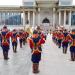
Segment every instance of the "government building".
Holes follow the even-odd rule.
[[[62,26],[68,29],[74,28],[75,26],[75,6],[73,5],[73,1],[71,0],[36,0],[28,2],[24,0],[23,1],[22,6],[0,6],[0,23],[1,27],[3,25],[10,25],[15,27],[18,26],[28,26],[26,25],[33,27],[35,27],[39,25],[40,26],[43,28],[48,29],[48,30],[51,29],[56,28],[54,27]]]

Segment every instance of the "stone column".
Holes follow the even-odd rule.
[[[71,27],[71,17],[72,11],[70,9],[69,16],[69,24]]]
[[[64,10],[64,27],[66,24],[66,10]]]
[[[61,11],[59,11],[59,27],[61,24]]]
[[[35,27],[35,11],[33,11],[33,27]]]
[[[23,26],[25,26],[25,11],[23,11]]]
[[[38,8],[38,25],[40,25],[40,8]]]
[[[55,8],[53,8],[53,26],[55,26]]]
[[[1,23],[2,21],[2,13],[0,13],[0,24],[3,24]]]
[[[28,20],[30,26],[30,11],[28,11]]]

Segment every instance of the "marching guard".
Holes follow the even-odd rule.
[[[39,36],[38,32],[39,31],[35,30],[34,29],[32,37],[29,39],[29,44],[32,51],[31,50],[32,54],[32,58],[31,58],[33,65],[33,73],[38,73],[39,71],[39,63],[41,59],[41,44],[44,44],[45,42],[45,40]]]
[[[65,29],[63,33],[63,39],[62,43],[63,53],[66,54],[67,52],[67,50],[69,41],[68,37],[69,39],[68,35],[68,31]]]
[[[27,37],[26,34],[26,33],[23,29],[23,45],[25,45]]]
[[[13,52],[16,53],[17,51],[17,45],[18,41],[17,38],[18,36],[17,31],[18,30],[14,29],[11,34],[11,38],[12,42]]]
[[[5,60],[8,60],[8,58],[9,60],[8,55],[10,44],[10,35],[11,37],[9,30],[8,31],[7,26],[4,26],[1,32],[1,46],[3,50],[3,55]]]
[[[19,36],[20,48],[22,48],[23,44],[23,30],[21,30],[23,29],[19,30]]]
[[[70,33],[70,37],[71,43],[70,48],[71,60],[71,61],[75,61],[75,29],[73,29],[71,35]]]
[[[57,35],[58,43],[58,47],[61,48],[62,38],[63,40],[63,35],[61,31],[62,30],[59,30]]]

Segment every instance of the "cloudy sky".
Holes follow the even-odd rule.
[[[0,0],[0,5],[22,5],[22,0]],[[73,0],[73,4],[75,5],[75,0]],[[35,1],[33,0],[24,0],[27,1]]]

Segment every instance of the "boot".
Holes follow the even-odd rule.
[[[6,59],[6,55],[4,50],[3,53],[4,59]]]
[[[61,44],[60,43],[58,47],[61,48]]]
[[[67,51],[67,48],[65,46],[65,50],[64,52],[66,55]]]
[[[18,52],[16,51],[17,47],[18,46],[14,46],[14,53]]]
[[[63,48],[63,54],[64,52],[64,46]]]
[[[23,39],[23,45],[25,45],[25,39]]]
[[[74,61],[74,54],[75,53],[71,52],[71,61]]]
[[[9,59],[8,56],[8,52],[4,52],[4,60],[8,60]]]
[[[35,64],[33,62],[33,73],[36,73]]]
[[[20,43],[20,48],[22,48],[22,43]]]
[[[13,47],[13,53],[14,51],[14,45]]]
[[[74,62],[75,60],[75,51],[74,53]]]
[[[34,63],[36,64],[33,64],[33,73],[39,73],[38,66],[39,68],[38,64]]]
[[[66,54],[67,52],[67,48],[65,47],[63,47],[63,53]]]
[[[37,63],[37,73],[39,73],[39,63]]]

